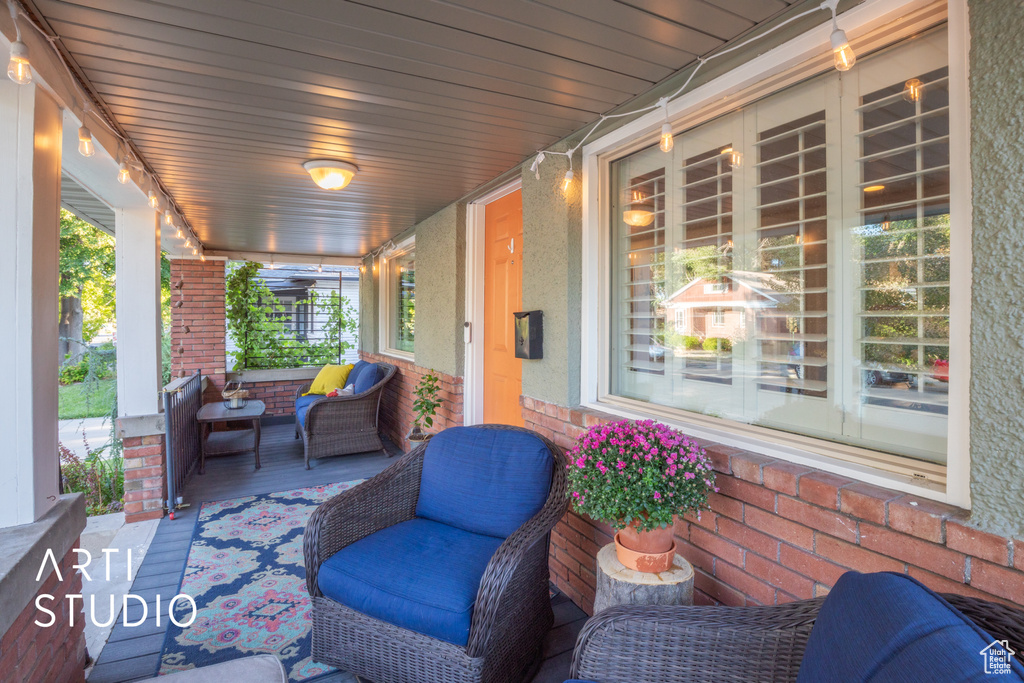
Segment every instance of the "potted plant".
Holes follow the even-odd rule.
[[[422,428],[432,428],[435,411],[443,403],[438,396],[440,385],[440,378],[430,369],[421,379],[414,392],[416,397],[413,403],[413,407],[415,414],[415,419],[412,430],[408,436],[409,441],[418,443],[428,441],[432,435],[425,433]]]
[[[671,568],[675,553],[673,528],[675,517],[706,508],[709,492],[717,490],[711,461],[702,447],[680,432],[650,420],[634,422],[624,420],[592,427],[581,435],[567,455],[568,494],[578,512],[608,523],[616,529],[615,541],[617,557],[628,568],[644,572],[660,572]]]

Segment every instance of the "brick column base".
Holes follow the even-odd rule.
[[[86,656],[83,603],[81,599],[76,600],[74,613],[68,608],[67,594],[82,595],[82,580],[80,574],[71,567],[79,559],[73,549],[80,546],[80,539],[75,541],[72,547],[60,562],[61,582],[54,571],[43,583],[35,596],[44,594],[52,596],[52,600],[44,599],[41,605],[54,613],[54,624],[46,629],[35,624],[36,620],[45,623],[50,619],[49,615],[37,609],[34,596],[0,640],[0,679],[9,683],[30,683],[40,681],[58,681],[62,683],[77,683],[85,680],[84,671]]]
[[[163,434],[145,436],[127,437],[123,438],[125,478],[125,521],[129,523],[161,518],[164,514],[164,502],[166,498],[165,440]]]

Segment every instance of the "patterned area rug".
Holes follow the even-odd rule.
[[[363,481],[359,480],[257,496],[251,496],[203,504],[199,514],[179,592],[193,597],[198,607],[198,616],[190,626],[182,628],[170,623],[163,646],[158,674],[162,675],[255,654],[274,654],[282,660],[291,681],[304,681],[336,671],[311,659],[311,603],[306,589],[303,559],[303,533],[306,521],[321,502]],[[179,600],[175,606],[175,619],[186,622],[192,606]]]

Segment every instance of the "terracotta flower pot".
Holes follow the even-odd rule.
[[[633,570],[648,573],[656,573],[668,570],[672,565],[677,547],[673,538],[673,526],[646,531],[639,531],[630,524],[617,533],[614,538],[617,558],[626,567]]]

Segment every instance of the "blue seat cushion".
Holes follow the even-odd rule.
[[[379,380],[379,365],[372,363],[366,363],[360,372],[353,384],[355,394],[360,394],[370,389]]]
[[[798,683],[834,682],[891,683],[917,681],[992,681],[985,672],[983,650],[996,640],[932,591],[911,577],[892,573],[862,574],[849,571],[839,579],[824,603],[812,629],[797,679]],[[1024,681],[1024,670],[1014,658],[1012,674],[998,677],[1000,681]]]
[[[451,525],[475,533],[504,538],[511,534],[540,510],[546,501],[551,485],[553,458],[545,443],[536,435],[526,432],[500,430],[484,427],[455,427],[443,431],[431,439],[425,451],[419,497],[416,510],[417,516]]]
[[[501,539],[475,534],[430,520],[415,518],[384,529],[345,547],[321,565],[317,585],[326,597],[376,619],[460,646],[467,644],[474,605],[482,576],[490,559],[501,543]]]
[[[317,400],[324,397],[320,395],[311,395],[307,396],[299,396],[296,400],[295,406],[297,418],[301,426],[305,427],[305,419],[310,405]]]
[[[354,386],[356,380],[363,371],[366,366],[371,365],[366,361],[361,360],[356,362],[353,368],[350,372],[346,381],[345,387]]]

